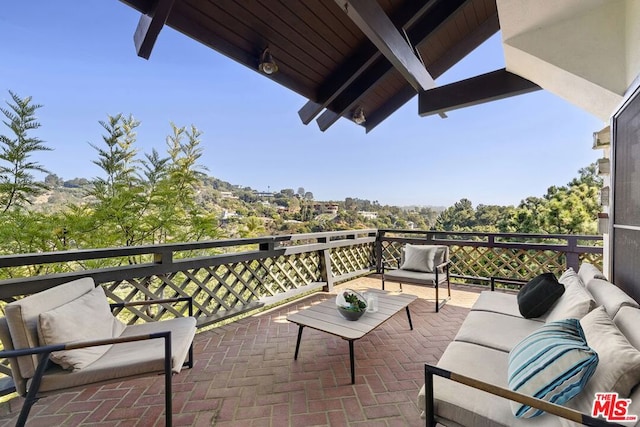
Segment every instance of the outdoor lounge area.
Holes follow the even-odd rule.
[[[422,229],[371,228],[291,234],[278,228],[269,236],[236,232],[181,242],[166,230],[161,240],[128,240],[117,247],[67,246],[65,227],[57,229],[63,247],[0,255],[0,306],[8,313],[25,299],[83,279],[87,295],[96,293],[115,307],[108,320],[124,328],[155,330],[163,322],[184,323],[188,333],[177,332],[181,356],[171,358],[171,334],[163,332],[164,374],[120,381],[118,364],[104,386],[89,381],[36,401],[26,422],[26,426],[368,426],[519,426],[538,425],[514,416],[538,411],[490,398],[477,388],[513,393],[512,376],[534,366],[538,372],[556,364],[533,355],[513,368],[511,355],[530,348],[530,337],[554,322],[570,322],[580,359],[550,381],[537,381],[521,403],[532,404],[534,391],[553,389],[564,399],[565,388],[589,391],[582,399],[557,401],[576,424],[606,425],[583,415],[600,408],[599,414],[634,426],[640,411],[640,336],[635,333],[640,317],[640,179],[640,2],[635,0],[546,0],[482,0],[341,0],[317,2],[221,2],[205,0],[122,0],[120,5],[140,14],[137,28],[131,28],[137,55],[148,60],[165,25],[303,97],[305,103],[297,113],[303,125],[315,121],[323,133],[342,118],[369,133],[417,95],[419,115],[445,118],[450,111],[540,90],[548,91],[597,117],[604,128],[594,130],[594,149],[603,150],[597,169],[604,186],[594,201],[597,213],[581,220],[597,222],[598,235],[552,234],[557,229],[532,229],[541,234],[441,231],[488,229],[430,224]],[[0,368],[0,426],[24,425],[18,415],[26,399],[11,393],[40,388],[38,376],[15,374],[22,369],[4,332]],[[436,87],[436,80],[500,30],[505,67]],[[561,288],[557,300],[560,313],[523,316],[516,283],[525,283],[548,271]],[[359,334],[349,334],[331,300],[347,290],[377,289],[383,309],[359,320]],[[43,347],[42,318],[62,306],[47,300],[46,312],[18,318],[34,344]],[[409,245],[439,247],[426,262],[407,267]],[[499,184],[484,177],[482,167],[447,160],[451,172],[466,167],[493,192],[500,192]],[[598,272],[572,287],[554,277],[580,276],[584,264]],[[620,394],[629,418],[615,419],[613,404]],[[548,413],[537,419],[547,426],[566,425]],[[78,341],[55,340],[56,350],[73,350]],[[602,337],[622,338],[620,346],[603,344]],[[569,333],[544,348],[562,348]],[[380,159],[396,148],[391,140],[380,152]],[[133,305],[160,299],[160,306],[150,308]],[[40,373],[63,368],[49,365],[45,356]],[[127,363],[132,354],[119,350],[117,360]],[[545,412],[561,411],[555,406],[542,401]],[[370,172],[382,164],[359,162]],[[541,140],[553,126],[551,122],[536,137]],[[285,126],[274,121],[271,136]],[[604,382],[587,381],[598,376],[597,362]],[[356,307],[376,304],[355,299]],[[516,152],[526,159],[529,145]],[[488,156],[499,157],[503,152],[485,150]],[[259,237],[217,239],[223,235]],[[595,280],[606,283],[599,288],[588,285]],[[403,295],[394,301],[386,293]]]
[[[415,330],[409,330],[404,312],[399,313],[359,341],[356,347],[356,384],[350,384],[348,345],[343,339],[306,329],[298,360],[293,359],[298,326],[286,320],[286,315],[330,297],[321,292],[266,312],[197,334],[194,342],[195,366],[174,376],[173,421],[175,426],[301,426],[305,425],[358,426],[415,426],[424,424],[417,406],[417,393],[424,380],[424,362],[436,363],[458,330],[478,294],[475,289],[454,287],[451,300],[436,314],[433,302],[423,298],[433,298],[433,289],[404,284],[404,292],[420,296],[410,307]],[[162,375],[65,393],[41,399],[33,407],[27,426],[75,425],[134,426],[164,426],[163,376]],[[24,399],[16,398],[0,405],[0,426],[13,426]],[[381,288],[379,278],[359,278],[337,286],[335,291],[349,287],[354,289]],[[397,285],[389,284],[388,289],[397,290]]]
[[[17,268],[43,262],[61,268],[77,259],[102,259],[136,255],[142,261],[133,268],[108,268],[5,280],[0,288],[4,301],[55,287],[76,277],[92,276],[110,300],[119,304],[149,298],[193,297],[194,315],[200,328],[194,340],[194,366],[173,376],[173,425],[377,425],[424,425],[417,397],[424,380],[424,363],[436,364],[457,333],[479,294],[505,277],[527,279],[546,269],[559,273],[586,260],[599,265],[603,255],[598,236],[512,235],[368,229],[173,245],[103,249],[81,253],[74,251],[0,258],[0,262]],[[402,309],[361,338],[354,347],[354,379],[350,367],[350,349],[346,339],[309,328],[304,331],[296,361],[294,357],[299,326],[287,320],[290,315],[329,298],[344,289],[382,289],[381,275],[376,270],[386,260],[398,259],[406,243],[447,245],[450,251],[451,299],[436,312],[434,287],[404,283],[402,293],[419,297],[409,304],[411,323]],[[27,425],[76,424],[131,425],[165,425],[163,376],[157,376],[66,392],[41,399],[33,406]],[[188,314],[186,307],[149,312],[132,308],[117,315],[128,323],[154,322]],[[2,404],[1,422],[13,426],[24,399],[16,397]],[[385,291],[400,292],[400,284],[388,282]],[[255,311],[273,303],[285,303],[269,311]],[[220,326],[225,321],[239,314],[248,316]],[[8,374],[8,366],[0,366]]]

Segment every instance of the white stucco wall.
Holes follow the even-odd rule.
[[[501,25],[506,66],[508,70],[524,77],[538,84],[543,88],[606,121],[622,100],[627,89],[640,70],[640,0],[497,0],[498,9]]]
[[[626,10],[625,41],[626,62],[627,88],[631,86],[633,82],[640,73],[640,1],[636,0],[630,0],[626,2]]]

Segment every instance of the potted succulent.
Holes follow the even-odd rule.
[[[353,321],[358,320],[365,312],[367,308],[366,300],[359,292],[349,289],[348,289],[337,296],[336,301],[337,308],[340,313],[345,319]]]

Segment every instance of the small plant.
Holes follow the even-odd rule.
[[[343,294],[344,300],[350,304],[348,307],[343,308],[350,311],[358,312],[365,311],[367,306],[366,302],[359,298],[357,294],[346,290]]]

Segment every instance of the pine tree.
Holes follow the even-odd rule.
[[[40,125],[34,113],[43,106],[31,103],[32,97],[22,98],[9,90],[13,103],[7,102],[8,108],[0,108],[1,113],[7,118],[3,122],[11,131],[11,135],[0,135],[0,160],[5,162],[0,164],[0,209],[5,213],[12,207],[22,207],[30,202],[29,197],[35,196],[48,189],[47,185],[34,179],[32,172],[40,172],[46,174],[51,173],[38,163],[32,160],[32,154],[42,151],[51,151],[49,147],[45,146],[43,141],[36,137],[29,136],[30,131],[38,129]]]

